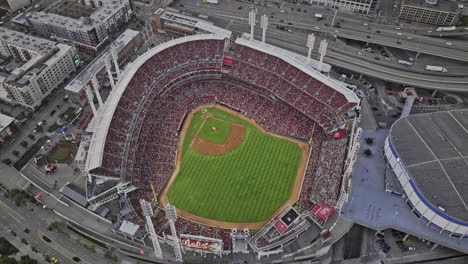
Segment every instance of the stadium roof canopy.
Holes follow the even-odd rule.
[[[119,228],[119,231],[123,232],[132,236],[134,236],[140,227],[139,225],[129,222],[125,220],[124,220]]]
[[[393,125],[390,133],[392,144],[400,160],[405,166],[406,170],[425,199],[444,213],[461,221],[468,222],[468,110],[455,110],[451,111],[412,115],[400,119]]]
[[[135,74],[145,62],[156,54],[170,47],[187,42],[199,40],[211,40],[209,39],[221,40],[225,38],[225,35],[207,34],[196,35],[179,38],[162,43],[146,52],[140,56],[133,62],[125,67],[125,70],[121,73],[122,78],[117,82],[116,86],[112,91],[104,105],[98,109],[98,114],[93,119],[87,131],[93,133],[90,143],[85,167],[86,171],[99,167],[102,163],[102,158],[104,153],[104,149],[107,133],[113,116],[118,103],[128,84]]]
[[[305,56],[259,41],[255,40],[248,40],[246,34],[242,37],[236,39],[235,43],[238,44],[249,47],[279,58],[292,65],[307,74],[332,88],[333,89],[343,94],[350,103],[358,103],[361,101],[354,92],[346,87],[345,83],[329,77],[316,70],[319,66],[321,72],[329,72],[331,68],[330,64],[323,63],[320,65],[318,61],[312,59],[308,60]]]

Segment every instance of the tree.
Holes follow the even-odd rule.
[[[12,152],[13,155],[18,156],[19,155],[19,151],[15,150]]]
[[[23,141],[19,144],[25,148],[27,148],[29,144],[25,141]]]
[[[32,140],[36,139],[35,138],[34,135],[31,134],[27,136]]]
[[[0,263],[3,264],[18,264],[17,260],[14,258],[9,257],[5,256],[1,256],[3,257],[0,257]]]
[[[3,256],[9,256],[17,253],[18,252],[19,252],[17,248],[13,246],[10,242],[3,237],[0,237],[0,254]]]
[[[375,144],[374,143],[374,138],[370,137],[366,137],[365,140],[366,144],[371,145]]]
[[[23,255],[25,256],[21,256],[19,264],[38,264],[37,260],[33,259],[27,255]]]
[[[370,149],[366,149],[364,152],[364,155],[369,158],[372,157],[372,151]]]
[[[8,158],[7,158],[2,161],[2,162],[7,165],[10,165],[12,163],[10,159]]]

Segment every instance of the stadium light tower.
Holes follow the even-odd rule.
[[[266,34],[267,29],[268,25],[268,18],[266,14],[264,14],[261,18],[261,27],[263,31],[262,34],[262,44],[265,44]]]
[[[94,94],[93,94],[91,89],[89,85],[86,85],[86,90],[85,90],[87,97],[88,100],[91,107],[92,111],[95,117],[97,115],[97,111],[93,101],[94,97]]]
[[[92,80],[92,85],[94,89],[94,91],[98,100],[99,104],[99,106],[102,106],[103,104],[102,98],[101,98],[99,90],[99,83],[97,78],[94,74],[91,80]]]
[[[106,57],[105,59],[104,57],[105,64],[107,71],[108,75],[112,90],[116,89],[115,88],[115,83],[112,76],[111,69],[111,64],[110,60],[112,60],[108,57]]]
[[[311,58],[311,53],[314,47],[315,43],[315,35],[313,34],[309,34],[308,37],[307,44],[306,46],[308,47],[308,51],[307,62],[309,62]]]
[[[254,29],[256,21],[256,14],[254,10],[251,10],[249,13],[249,24],[251,27],[250,40],[253,40],[254,38]]]
[[[150,203],[142,199],[139,200],[139,201],[144,215],[146,220],[146,226],[148,231],[149,231],[154,250],[154,252],[157,258],[162,258],[162,252],[156,233],[154,229],[153,223],[151,219],[152,215],[153,215],[153,211]]]
[[[111,45],[111,55],[113,60],[114,66],[116,70],[117,75],[119,78],[121,73],[120,68],[118,64],[118,57],[115,44]]]
[[[183,262],[181,250],[180,245],[175,226],[175,222],[177,218],[177,215],[175,206],[171,204],[167,203],[163,206],[165,207],[166,217],[168,218],[173,240],[172,239],[176,260],[178,262]]]
[[[328,44],[329,43],[325,40],[321,40],[319,49],[320,59],[318,69],[320,71],[322,67],[323,59],[325,57]]]

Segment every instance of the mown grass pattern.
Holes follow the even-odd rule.
[[[201,128],[198,136],[206,140],[219,144],[221,144],[225,142],[229,133],[231,129],[231,123],[226,121],[212,118],[208,118],[203,124]],[[213,128],[217,128],[214,131]]]
[[[193,214],[210,219],[221,221],[242,223],[263,221],[270,217],[277,209],[289,199],[295,180],[302,153],[298,145],[292,142],[267,135],[259,131],[251,123],[218,109],[207,109],[211,114],[218,118],[246,125],[246,134],[243,143],[232,151],[226,154],[213,156],[199,153],[189,147],[190,142],[202,123],[202,115],[201,111],[195,114],[190,124],[185,138],[180,170],[168,192],[168,200],[178,208]]]

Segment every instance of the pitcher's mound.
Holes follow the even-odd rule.
[[[245,127],[239,124],[231,123],[231,128],[227,137],[224,143],[219,144],[202,138],[200,136],[196,136],[193,141],[191,147],[196,151],[203,154],[210,155],[219,155],[224,154],[230,152],[240,145],[244,139],[245,133]],[[217,128],[215,127],[211,127],[212,132],[216,132]]]

